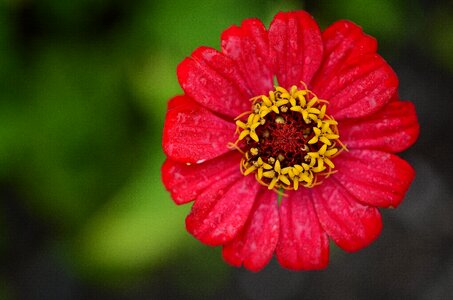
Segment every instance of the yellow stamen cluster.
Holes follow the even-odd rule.
[[[245,144],[246,151],[241,162],[241,170],[244,175],[255,173],[257,181],[271,189],[298,189],[300,185],[310,188],[321,183],[318,177],[322,176],[326,177],[333,173],[332,169],[335,167],[331,159],[340,153],[345,147],[339,140],[339,135],[336,121],[326,114],[327,101],[319,99],[315,94],[306,88],[300,90],[294,85],[289,91],[277,85],[274,91],[269,91],[269,96],[263,95],[252,98],[252,110],[241,115],[236,118],[237,131],[240,135],[234,145],[239,148],[238,144],[241,142]],[[295,126],[302,129],[300,153],[304,156],[297,162],[293,160],[290,164],[283,154],[272,156],[264,150],[265,143],[271,143],[269,139],[272,135],[272,131],[267,130],[270,121],[276,126]],[[299,124],[295,125],[285,124],[289,117],[293,120],[299,120]],[[238,120],[248,115],[246,121]]]

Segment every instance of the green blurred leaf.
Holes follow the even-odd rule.
[[[33,211],[50,222],[65,226],[74,227],[121,185],[128,175],[130,168],[135,165],[133,154],[138,152],[133,147],[136,134],[130,126],[130,106],[123,82],[120,66],[114,65],[100,49],[92,49],[88,47],[75,47],[68,44],[44,48],[35,67],[27,77],[26,87],[27,93],[26,109],[17,117],[23,121],[24,156],[21,167],[18,171],[23,193]]]
[[[316,14],[318,21],[322,21],[324,27],[337,20],[342,19],[347,19],[352,21],[363,27],[365,32],[374,36],[380,41],[384,40],[394,42],[405,37],[405,26],[404,28],[405,12],[403,1],[387,0],[382,0],[378,1],[370,0],[339,0],[335,1],[319,1],[320,12]]]
[[[167,101],[177,94],[183,93],[179,85],[176,75],[177,65],[196,48],[202,45],[206,45],[219,49],[221,32],[234,24],[238,25],[246,18],[260,18],[267,27],[277,11],[288,11],[302,8],[299,1],[261,1],[255,0],[246,2],[237,0],[231,1],[190,1],[179,0],[175,1],[162,1],[142,6],[134,27],[128,32],[129,36],[124,38],[140,41],[140,47],[149,48],[148,52],[139,58],[129,71],[129,79],[134,91],[142,106],[161,123],[164,119]],[[151,48],[148,44],[151,40],[153,44]]]
[[[453,7],[451,4],[450,7],[440,7],[431,15],[427,32],[427,41],[418,41],[424,43],[430,49],[433,56],[443,67],[447,68],[451,71],[453,71],[453,19],[452,15],[453,11]]]
[[[73,251],[79,269],[88,276],[92,276],[100,278],[123,278],[125,273],[135,273],[159,265],[186,247],[189,237],[184,228],[184,220],[190,206],[176,207],[161,184],[160,169],[163,159],[163,155],[154,142],[150,147],[148,160],[143,166],[142,173],[138,174],[129,184],[104,207],[94,215],[78,235],[75,241]]]

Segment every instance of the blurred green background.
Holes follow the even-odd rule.
[[[324,299],[350,294],[340,288],[334,294],[317,292],[314,287],[326,282],[341,286],[335,274],[355,260],[361,263],[353,271],[363,275],[363,267],[377,276],[393,274],[391,267],[369,270],[390,244],[407,237],[427,236],[419,214],[427,205],[414,192],[406,214],[398,217],[399,210],[388,214],[381,243],[362,254],[335,254],[330,273],[294,273],[281,270],[274,262],[259,275],[228,267],[221,259],[220,249],[207,247],[194,240],[184,229],[184,218],[191,206],[175,206],[161,183],[160,170],[164,157],[161,148],[161,135],[167,99],[181,92],[176,76],[176,65],[201,44],[219,48],[221,31],[250,17],[258,17],[268,26],[274,14],[282,10],[306,9],[314,15],[322,28],[339,19],[353,20],[378,39],[381,53],[400,75],[402,98],[416,102],[422,126],[422,136],[418,147],[408,152],[407,158],[419,168],[419,174],[428,174],[419,184],[444,182],[439,199],[450,200],[449,177],[430,151],[442,155],[443,151],[436,138],[445,140],[444,136],[434,134],[423,140],[423,133],[450,128],[447,112],[452,108],[451,82],[453,71],[453,7],[450,1],[406,1],[402,0],[274,1],[268,0],[234,1],[122,1],[0,0],[0,299],[130,299],[205,298],[284,299],[305,295]],[[386,293],[373,295],[409,296],[420,275],[415,267],[414,278],[406,276],[407,289],[392,294],[394,286],[383,283],[373,286]],[[453,268],[433,272],[429,279],[436,294],[447,291],[439,278],[443,274],[453,279]],[[444,233],[429,244],[451,245],[453,227],[448,223]],[[350,278],[343,286],[359,286],[355,290],[360,297],[363,276]],[[447,248],[422,248],[421,253],[428,252],[437,259]],[[440,265],[452,265],[453,259],[447,255]],[[263,294],[263,284],[274,288]],[[395,257],[388,264],[395,264],[401,257]],[[398,231],[396,236],[390,236],[390,230]]]

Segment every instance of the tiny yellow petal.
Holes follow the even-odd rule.
[[[273,169],[273,168],[270,164],[264,163],[262,165],[264,169],[269,170]]]
[[[318,158],[319,157],[319,153],[317,152],[310,152],[306,154],[312,158]]]
[[[331,157],[333,155],[338,152],[338,149],[336,148],[332,148],[334,149],[330,149],[325,152],[325,156],[327,157]]]
[[[286,100],[280,100],[276,102],[276,106],[279,107],[288,103],[290,101]]]
[[[237,126],[243,129],[246,129],[247,127],[247,125],[241,121],[239,120],[237,120],[236,123]]]
[[[324,162],[331,168],[333,169],[335,166],[332,161],[328,158],[324,158]]]
[[[257,173],[258,179],[260,179],[261,180],[263,176],[263,169],[261,168],[259,168]]]
[[[318,142],[318,135],[315,135],[313,138],[308,141],[308,144],[314,144]]]
[[[324,124],[322,126],[322,130],[323,132],[327,132],[330,131],[330,126],[329,128],[330,124],[324,122]]]
[[[318,137],[321,133],[321,130],[319,128],[315,127],[313,127],[314,134],[315,133]]]
[[[272,101],[266,96],[262,96],[263,103],[267,106],[269,107],[272,106]]]
[[[249,130],[245,130],[241,132],[239,136],[239,140],[240,140],[244,139],[248,134],[249,136],[250,131]]]
[[[259,122],[260,118],[260,115],[256,114],[253,119],[253,122],[251,123],[255,123]]]
[[[288,178],[284,175],[280,175],[279,178],[279,180],[286,184],[286,185],[290,185],[291,184]]]
[[[298,180],[294,180],[293,182],[293,186],[294,190],[298,190],[299,185],[299,181]]]
[[[257,122],[258,123],[253,123],[250,127],[251,131],[254,131],[257,127],[261,125],[261,123]]]
[[[276,91],[282,93],[282,94],[287,93],[289,92],[284,88],[279,86],[276,86],[275,89]]]
[[[271,112],[267,107],[265,107],[267,108],[260,111],[260,116],[263,118],[268,114]]]
[[[325,115],[326,109],[326,105],[323,105],[319,114],[319,119],[323,119]]]
[[[315,108],[308,108],[307,111],[308,109],[309,113],[315,114],[319,114],[320,112],[320,110]]]
[[[278,180],[278,178],[273,178],[271,182],[268,187],[269,190],[272,190],[274,187]]]
[[[327,138],[333,140],[334,139],[338,139],[339,137],[339,135],[335,134],[329,134],[325,135],[326,137]]]
[[[319,138],[321,142],[330,146],[331,145],[331,141],[327,138],[324,136],[322,136]]]
[[[327,149],[327,145],[325,143],[320,149],[318,152],[320,155],[324,155],[325,154]]]
[[[310,166],[308,164],[304,163],[302,163],[302,166],[304,170],[309,170],[310,168]]]
[[[282,93],[280,96],[280,98],[286,100],[290,99],[290,97],[291,97],[289,93]]]
[[[275,100],[275,93],[272,91],[269,92],[269,97],[272,102],[276,101]]]
[[[281,174],[287,174],[291,171],[291,167],[286,167],[282,169],[281,170]]]
[[[317,160],[318,166],[318,168],[323,169],[324,165],[324,160],[322,158],[318,158]]]
[[[310,180],[311,180],[309,176],[304,172],[305,173],[301,173],[299,177],[301,181],[310,182]]]
[[[327,168],[324,166],[322,168],[318,166],[314,168],[313,167],[313,172],[318,173],[323,171]]]
[[[259,140],[259,138],[257,134],[253,131],[250,132],[250,136],[254,141],[258,142]]]
[[[338,125],[338,122],[334,120],[325,120],[322,122],[332,125]]]
[[[279,111],[277,106],[275,105],[274,105],[269,108],[277,114],[279,114]]]
[[[312,107],[318,100],[318,99],[319,98],[315,97],[311,100],[310,101],[307,105],[308,108]]]
[[[310,114],[312,113],[308,114],[308,117],[314,121],[316,122],[318,119],[316,115],[314,114]]]
[[[248,118],[247,120],[247,124],[252,124],[253,122],[253,121],[255,114],[253,113],[251,113]]]
[[[294,167],[298,172],[302,172],[304,168],[302,167],[304,166],[296,165],[298,164],[294,165]]]
[[[267,178],[274,178],[275,174],[276,173],[272,170],[270,171],[263,172],[263,176]]]
[[[298,97],[300,104],[301,107],[305,107],[306,105],[306,100],[305,98],[302,94],[298,96]]]
[[[246,170],[244,173],[244,175],[248,175],[257,169],[256,168],[256,167],[252,165],[252,166],[247,169]]]

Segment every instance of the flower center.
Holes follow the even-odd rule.
[[[240,164],[241,171],[245,176],[254,173],[257,181],[271,189],[280,189],[297,190],[301,185],[310,188],[321,183],[323,179],[333,173],[334,166],[332,159],[346,148],[340,140],[336,121],[326,113],[328,101],[320,99],[312,92],[306,88],[301,90],[293,85],[289,91],[277,85],[274,90],[269,92],[269,96],[263,95],[252,98],[252,110],[244,113],[236,118],[237,130],[239,137],[235,144],[244,154]]]

